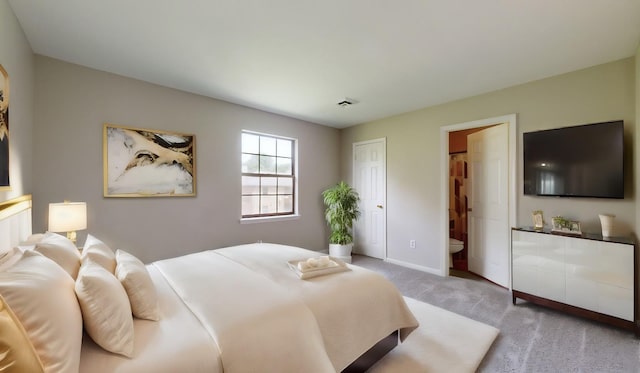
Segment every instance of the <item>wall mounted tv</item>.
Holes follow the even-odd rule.
[[[572,197],[607,198],[624,199],[624,131],[623,120],[523,133],[524,185],[524,195]]]

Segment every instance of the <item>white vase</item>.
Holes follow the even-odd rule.
[[[602,236],[605,237],[611,237],[613,234],[613,223],[615,216],[616,215],[604,214],[600,214],[599,217],[601,222],[602,230]]]

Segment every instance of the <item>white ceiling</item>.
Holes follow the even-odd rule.
[[[640,42],[640,0],[239,0],[9,0],[34,52],[73,63],[317,123],[340,128],[632,56]],[[346,109],[335,104],[346,97],[360,102]]]

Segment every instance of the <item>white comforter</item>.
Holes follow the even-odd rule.
[[[158,292],[159,302],[162,319],[157,322],[139,319],[134,319],[134,359],[129,359],[125,357],[107,352],[93,342],[89,336],[85,334],[83,338],[80,367],[80,373],[144,373],[148,372],[161,373],[188,373],[195,372],[222,373],[223,369],[218,351],[211,337],[192,313],[169,285],[162,275],[153,264],[147,267]]]
[[[288,260],[304,259],[321,254],[293,247],[269,244],[250,244],[197,253],[153,263],[148,267],[163,299],[163,319],[156,323],[136,319],[136,346],[134,359],[130,360],[99,351],[97,346],[87,343],[83,348],[80,371],[95,372],[173,371],[190,372],[333,372],[342,370],[378,341],[399,328],[403,340],[418,324],[395,287],[380,275],[354,266],[348,271],[301,281],[287,265]],[[180,345],[193,333],[187,349]],[[164,365],[161,361],[171,361],[175,365]],[[173,352],[166,349],[171,343],[174,347]],[[141,332],[140,322],[148,329]],[[179,370],[169,368],[179,366]]]

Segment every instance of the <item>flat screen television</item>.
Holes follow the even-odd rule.
[[[571,197],[606,198],[624,199],[624,131],[623,120],[523,133],[524,195]]]

